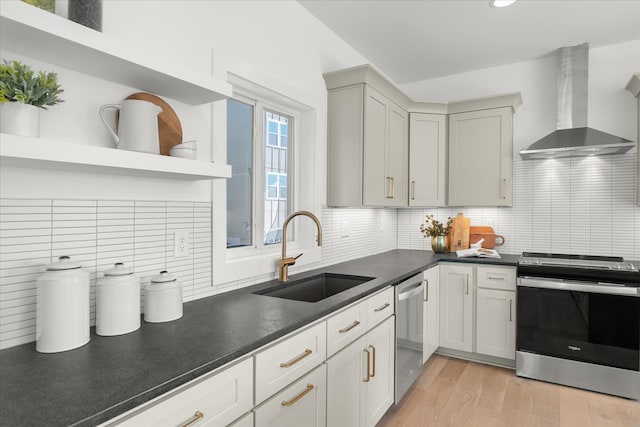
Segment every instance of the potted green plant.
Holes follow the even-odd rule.
[[[58,82],[58,75],[54,72],[34,71],[27,65],[17,60],[12,61],[4,60],[0,67],[0,132],[35,137],[39,137],[40,123],[40,110],[64,102],[61,97],[63,90]]]
[[[451,230],[452,221],[453,221],[451,217],[448,218],[446,225],[436,219],[432,213],[425,216],[425,222],[420,225],[420,230],[426,239],[430,236],[432,249],[435,253],[444,253],[448,245],[448,235]]]

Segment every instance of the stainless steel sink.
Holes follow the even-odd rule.
[[[281,285],[253,293],[255,294],[298,301],[317,302],[337,294],[374,279],[373,277],[347,275],[327,273],[288,282]]]

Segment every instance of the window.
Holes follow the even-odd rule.
[[[291,188],[292,178],[292,156],[294,114],[249,97],[238,96],[227,100],[227,161],[232,167],[232,177],[227,180],[227,248],[248,247],[252,246],[257,248],[281,243],[282,226],[293,205]]]

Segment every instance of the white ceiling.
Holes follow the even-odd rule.
[[[501,9],[489,7],[489,0],[297,0],[303,6],[397,84],[402,84],[538,58],[554,53],[557,48],[588,42],[591,48],[633,40],[640,40],[640,0],[520,0],[513,6]]]

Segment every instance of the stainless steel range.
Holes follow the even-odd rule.
[[[516,342],[516,375],[602,392],[633,399],[640,400],[640,272],[634,264],[621,258],[537,253],[523,253],[517,265]]]

